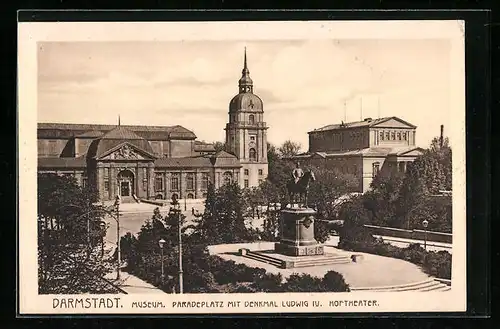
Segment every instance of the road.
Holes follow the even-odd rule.
[[[424,244],[424,240],[418,240],[398,238],[385,236],[374,236],[377,237],[382,237],[384,241],[392,245],[397,247],[404,248],[408,247],[410,243],[420,243],[423,248]],[[451,244],[435,242],[427,242],[427,251],[448,251],[451,255],[452,251],[452,247]],[[325,243],[332,246],[337,246],[339,242],[339,236],[331,236],[329,240]]]

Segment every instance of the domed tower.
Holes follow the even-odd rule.
[[[250,77],[247,62],[246,49],[245,47],[244,58],[244,66],[242,72],[242,76],[239,81],[239,93],[230,101],[229,108],[229,122],[226,126],[226,151],[235,155],[239,160],[242,166],[240,174],[240,183],[241,187],[252,187],[256,186],[267,177],[268,170],[267,153],[267,127],[264,121],[263,103],[261,99],[253,93],[253,82]]]

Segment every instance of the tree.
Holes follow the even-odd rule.
[[[285,157],[291,157],[296,155],[300,153],[301,148],[301,144],[297,142],[294,142],[290,140],[287,140],[280,146],[278,150],[279,154],[282,158]]]
[[[400,194],[401,187],[404,176],[400,173],[394,173],[390,175],[377,175],[371,184],[371,190],[366,192],[363,197],[364,201],[364,205],[370,217],[370,222],[372,225],[387,226],[399,226],[396,215]]]
[[[40,294],[101,293],[117,292],[115,288],[106,283],[102,278],[105,274],[110,272],[110,264],[101,257],[102,241],[105,231],[101,224],[106,213],[105,209],[92,203],[93,197],[89,191],[81,188],[73,177],[53,174],[38,174],[38,181],[38,285]]]
[[[251,230],[247,229],[245,225],[245,213],[246,203],[244,199],[242,190],[236,182],[221,186],[217,191],[212,185],[209,186],[205,203],[205,210],[202,216],[196,221],[196,225],[192,227],[194,231],[192,235],[200,243],[208,244],[231,243],[252,240]]]
[[[215,151],[216,152],[222,151],[225,150],[226,145],[225,142],[223,142],[217,141],[213,143]]]
[[[355,190],[358,185],[358,180],[354,175],[341,173],[334,169],[327,168],[322,166],[318,166],[311,168],[315,175],[316,180],[310,184],[308,200],[309,203],[315,205],[320,219],[329,220],[335,219],[337,211],[337,203],[335,202],[338,198]]]
[[[373,243],[375,240],[371,233],[363,226],[369,223],[369,216],[363,204],[363,197],[355,197],[342,205],[339,211],[338,218],[344,222],[340,231],[339,248],[350,250],[355,246],[360,244]]]

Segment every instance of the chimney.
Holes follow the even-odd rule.
[[[439,138],[440,148],[444,147],[443,146],[443,144],[444,140],[443,137],[444,125],[441,125],[440,128],[440,140]]]

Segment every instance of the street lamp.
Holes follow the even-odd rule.
[[[164,249],[164,245],[166,241],[163,238],[158,241],[161,251],[161,280],[162,286],[164,283]]]
[[[426,247],[427,233],[427,228],[429,223],[428,221],[424,219],[422,223],[422,224],[424,228],[424,248],[426,251]]]
[[[117,217],[117,280],[121,279],[120,278],[120,269],[121,261],[120,232],[120,215],[119,208],[121,201],[120,197],[118,194],[115,199],[115,201],[114,205],[116,209]]]
[[[105,234],[106,224],[105,222],[101,221],[99,225],[100,225],[101,231],[101,243],[102,247],[101,254],[101,258],[105,257],[104,256],[104,238]]]
[[[183,279],[182,258],[182,245],[181,224],[181,212],[180,205],[177,199],[177,195],[175,193],[172,197],[171,207],[170,210],[172,212],[178,216],[178,228],[179,250],[179,293],[182,294],[183,292]]]

